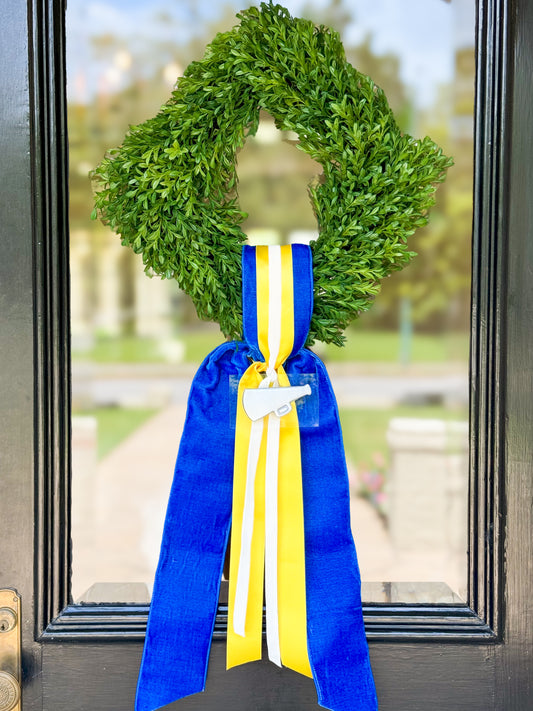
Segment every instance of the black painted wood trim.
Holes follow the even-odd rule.
[[[509,213],[506,244],[508,277],[505,304],[506,354],[503,371],[506,383],[505,396],[505,509],[502,516],[505,535],[503,539],[505,565],[501,582],[504,588],[504,602],[502,632],[503,644],[498,647],[495,684],[495,708],[507,711],[522,711],[533,708],[533,449],[533,285],[533,93],[530,86],[533,73],[533,3],[529,0],[512,0],[509,4],[509,19],[513,25],[513,40],[508,51],[513,68],[513,80],[509,87],[510,118],[508,171],[505,177]]]
[[[503,362],[505,357],[506,239],[508,213],[507,177],[509,154],[509,97],[511,89],[511,73],[508,52],[512,29],[509,19],[509,3],[505,0],[480,0],[478,11],[475,143],[472,299],[470,438],[470,477],[469,604],[492,629],[497,636],[501,637],[503,548],[503,499],[505,415],[505,378]]]
[[[44,642],[88,639],[129,640],[142,638],[147,612],[145,607],[69,605],[70,543],[70,382],[68,316],[69,296],[68,263],[66,107],[64,55],[64,1],[34,0],[31,6],[34,31],[32,44],[34,160],[34,223],[40,226],[34,237],[36,276],[36,439],[37,460],[36,561],[36,597],[41,604],[35,635]],[[367,605],[364,609],[369,640],[491,642],[499,639],[501,613],[502,525],[502,493],[503,429],[502,390],[499,386],[502,358],[502,307],[505,288],[505,166],[507,146],[507,94],[509,82],[506,53],[509,40],[508,3],[504,0],[480,0],[478,14],[475,203],[473,257],[474,269],[471,376],[472,388],[471,415],[471,476],[469,606],[398,606]],[[226,609],[219,606],[216,636],[224,634]]]
[[[491,629],[467,606],[405,605],[364,606],[365,628],[369,641],[450,642],[492,642],[496,640]],[[70,605],[54,620],[50,623],[40,639],[47,642],[86,641],[126,640],[133,641],[143,641],[150,606],[119,604],[112,605],[100,604]],[[227,606],[220,604],[216,618],[213,639],[225,639],[227,626]]]
[[[371,644],[371,659],[378,692],[380,711],[454,711],[510,711],[509,707],[493,705],[491,683],[494,675],[492,661],[495,646],[406,643],[400,647],[396,644]],[[101,708],[107,711],[132,711],[138,671],[143,648],[140,643],[122,644],[119,656],[114,645],[109,643],[47,644],[43,650],[44,668],[57,671],[44,674],[45,711],[94,711]],[[238,711],[319,711],[316,691],[312,680],[287,669],[280,669],[268,661],[264,652],[264,660],[226,670],[225,642],[216,640],[212,645],[206,687],[203,693],[187,697],[169,706],[167,711],[218,711],[223,708]],[[525,704],[520,711],[531,708]]]
[[[69,592],[71,551],[70,542],[70,369],[68,181],[68,160],[65,52],[65,0],[29,0],[29,13],[31,28],[29,59],[31,95],[32,175],[32,211],[34,262],[34,345],[35,351],[34,410],[35,464],[35,556],[36,636],[67,605]]]

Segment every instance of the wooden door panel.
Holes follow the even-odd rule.
[[[493,707],[493,685],[495,670],[494,647],[432,644],[375,645],[371,651],[372,663],[379,695],[380,711],[490,711]],[[129,643],[118,655],[115,645],[101,644],[49,644],[45,647],[43,660],[44,670],[43,683],[47,709],[55,711],[94,711],[99,708],[108,711],[131,711],[142,650],[141,643]],[[170,710],[217,711],[230,708],[235,711],[319,711],[313,681],[287,669],[281,670],[264,660],[225,671],[225,643],[220,640],[213,643],[205,692],[181,700],[166,707]]]
[[[532,365],[533,265],[533,153],[532,130],[533,6],[526,0],[479,0],[474,251],[472,397],[472,467],[469,607],[367,606],[365,610],[381,711],[523,711],[533,707],[533,609],[531,601],[533,545],[533,369]],[[0,521],[3,551],[0,560],[0,586],[17,588],[23,599],[23,711],[131,711],[141,653],[146,609],[92,609],[69,607],[69,540],[70,492],[67,178],[63,0],[4,0],[4,42],[0,43],[1,158],[0,287],[2,366],[0,373],[0,406],[3,417],[0,433]],[[316,709],[313,683],[286,670],[280,671],[265,662],[226,671],[222,631],[214,642],[206,693],[174,704],[175,709]]]

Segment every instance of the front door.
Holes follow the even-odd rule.
[[[533,268],[533,168],[531,68],[533,64],[533,6],[525,0],[480,0],[478,5],[472,331],[471,392],[469,581],[468,604],[366,604],[365,619],[381,710],[386,711],[456,711],[523,711],[533,706],[533,608],[531,602],[533,543],[533,334],[530,325],[533,303],[530,272]],[[70,592],[70,378],[67,155],[66,137],[64,3],[51,0],[4,1],[4,40],[1,44],[1,149],[0,338],[2,349],[1,387],[0,508],[1,533],[0,587],[17,589],[22,602],[22,708],[26,710],[126,711],[132,708],[148,607],[141,604],[72,604]],[[183,709],[298,710],[317,708],[315,691],[310,681],[264,662],[224,671],[224,608],[221,604],[210,661],[207,692],[172,705]]]

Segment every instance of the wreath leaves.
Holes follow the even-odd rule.
[[[399,130],[382,90],[347,62],[338,33],[304,19],[292,18],[286,9],[271,2],[239,12],[240,25],[215,37],[201,61],[191,63],[167,102],[155,117],[131,129],[120,147],[111,151],[91,174],[96,184],[95,206],[97,215],[121,236],[123,243],[142,255],[147,273],[174,279],[191,296],[200,318],[218,321],[225,336],[239,339],[242,334],[241,280],[241,244],[247,239],[240,226],[247,215],[238,208],[236,155],[248,135],[256,133],[261,108],[272,114],[278,129],[297,132],[300,148],[323,166],[323,175],[308,187],[319,230],[319,238],[312,244],[314,271],[314,308],[308,344],[317,340],[343,345],[343,330],[361,312],[369,308],[384,276],[405,266],[413,255],[406,240],[428,220],[427,211],[434,202],[435,185],[445,179],[445,169],[453,163],[429,137],[419,141]]]

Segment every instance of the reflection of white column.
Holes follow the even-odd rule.
[[[448,434],[447,473],[447,495],[448,509],[446,537],[449,549],[453,555],[464,556],[468,543],[467,539],[468,529],[468,479],[469,465],[468,426],[466,422],[449,423]]]
[[[304,244],[309,245],[311,241],[318,239],[318,231],[314,230],[292,230],[289,235],[289,244]]]
[[[95,321],[96,328],[107,335],[116,335],[120,333],[122,325],[120,298],[121,272],[121,262],[124,248],[113,234],[112,239],[100,252],[98,262],[98,274],[97,285],[98,303]]]
[[[89,234],[86,230],[72,231],[70,245],[70,294],[71,330],[73,349],[77,350],[89,347],[92,335],[91,330],[90,298],[89,294],[90,288],[87,268],[90,257]]]
[[[79,581],[79,564],[93,547],[95,532],[95,502],[97,463],[97,423],[96,418],[89,416],[73,416],[72,421],[72,537],[74,566],[73,567],[73,587],[77,590],[86,584],[85,580]]]
[[[247,233],[248,244],[255,246],[268,246],[281,244],[281,236],[279,231],[275,229],[265,228],[251,228]]]
[[[466,547],[467,518],[466,514],[468,483],[468,423],[404,418],[393,418],[390,423],[387,436],[391,452],[391,464],[389,486],[389,504],[388,511],[391,540],[397,551],[420,552],[427,550],[452,554],[464,552]]]
[[[475,0],[463,0],[460,2],[452,4],[453,20],[453,36],[454,46],[456,50],[473,47],[474,43],[474,35],[473,28],[475,27],[476,5]]]
[[[282,138],[282,133],[276,126],[274,121],[269,118],[263,117],[258,126],[255,136],[251,137],[254,142],[265,145],[269,145],[280,142]]]
[[[150,278],[145,274],[141,258],[139,257],[135,264],[135,328],[137,335],[144,337],[155,337],[161,339],[166,339],[172,335],[172,293],[178,290],[177,283],[173,280],[163,280],[157,276]]]

